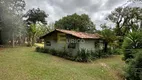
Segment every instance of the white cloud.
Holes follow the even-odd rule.
[[[121,6],[126,3],[127,0],[26,0],[26,5],[27,3],[26,10],[34,8],[38,8],[38,7],[43,10],[48,14],[49,14],[49,16],[47,20],[49,21],[47,22],[53,22],[57,20],[58,20],[64,16],[69,15],[74,13],[83,14],[83,13],[88,14],[91,19],[97,26],[99,29],[99,25],[106,22],[105,19],[108,14],[112,12],[111,11],[115,9],[116,7]]]

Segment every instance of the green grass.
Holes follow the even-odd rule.
[[[34,52],[34,48],[30,48],[24,47],[22,48],[11,48],[5,49],[0,51],[0,80],[120,80],[122,79],[121,76],[123,72],[122,69],[123,68],[125,64],[124,63],[121,59],[122,56],[115,56],[108,58],[104,59],[100,59],[95,61],[91,63],[83,63],[75,62],[67,60],[57,57],[51,55]]]

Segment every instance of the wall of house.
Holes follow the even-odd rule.
[[[82,49],[91,50],[95,51],[95,44],[94,46],[95,40],[84,40],[82,43],[82,40],[79,44],[79,49],[81,50]]]
[[[79,50],[79,43],[75,40],[77,40],[79,39],[70,35],[65,36],[67,37],[67,44],[66,49],[70,55],[71,53],[73,57],[74,56],[78,54],[77,53]],[[76,43],[75,48],[68,48],[68,45],[71,43],[75,43],[75,45]],[[72,42],[72,40],[73,40],[73,41]]]
[[[76,39],[76,38],[69,35],[64,34],[59,32],[55,33],[52,34],[52,35],[45,38],[45,40],[44,47],[50,49],[54,49],[60,51],[66,50],[67,51],[69,55],[75,56],[77,52],[79,49],[79,43],[76,43],[76,47],[74,49],[72,48],[68,48],[69,42],[68,41],[72,39]],[[50,41],[51,45],[52,46],[47,46],[46,41]],[[66,36],[64,37],[60,37],[60,35],[62,36]]]
[[[44,47],[50,49],[60,50],[64,50],[64,49],[66,46],[66,41],[60,41],[61,38],[60,38],[58,34],[61,34],[56,32],[52,34],[50,35],[52,36],[47,36],[45,39]],[[48,46],[46,42],[49,41],[51,44],[51,46]]]

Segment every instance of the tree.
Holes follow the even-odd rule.
[[[72,30],[84,32],[88,32],[92,33],[96,30],[95,27],[95,26],[91,20],[88,15],[85,14],[79,15],[75,13],[76,14],[69,15],[65,17],[64,17],[58,21],[55,22],[55,28],[64,29],[68,30]]]
[[[116,24],[115,31],[117,36],[124,36],[128,33],[129,33],[130,30],[137,30],[141,28],[142,22],[142,13],[141,15],[142,11],[142,8],[138,7],[129,7],[121,8],[123,7],[119,7],[115,9],[107,18],[107,20],[108,20]]]
[[[142,11],[142,8],[138,7],[127,7],[121,8],[123,7],[119,7],[117,8],[113,11],[112,12],[107,18],[107,20],[111,21],[111,22],[115,23],[116,26],[114,28],[114,32],[117,34],[115,35],[120,37],[119,40],[119,47],[121,47],[125,36],[131,31],[133,31],[142,30],[142,13],[141,15]]]
[[[29,38],[28,42],[29,40],[29,45],[32,46],[34,45],[36,38],[39,28],[37,25],[41,25],[39,26],[46,25],[47,24],[46,19],[48,16],[44,11],[39,9],[40,8],[36,9],[34,9],[34,8],[30,10],[23,16],[28,19],[26,19],[28,34]]]
[[[112,48],[116,47],[117,45],[118,47],[117,41],[116,43],[117,39],[117,35],[116,37],[114,31],[112,31],[112,30],[108,28],[104,28],[101,32],[102,37],[103,35],[104,41],[104,51],[107,52],[108,52],[108,46]]]
[[[19,31],[23,31],[20,29],[24,27],[22,25],[23,23],[22,18],[21,14],[22,16],[22,11],[23,11],[25,7],[25,3],[24,0],[0,0],[0,13],[1,11],[0,16],[1,14],[0,18],[0,22],[1,34],[2,43],[9,43],[7,42],[11,41],[13,46],[15,45],[15,41],[18,36],[19,38],[19,33],[21,34],[23,33]]]

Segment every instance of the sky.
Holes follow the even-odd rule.
[[[73,14],[73,13],[84,14],[84,13],[89,15],[89,16],[94,23],[99,30],[100,23],[101,24],[107,23],[109,26],[113,27],[114,25],[110,22],[105,20],[105,19],[111,12],[112,11],[116,8],[120,6],[124,6],[129,5],[134,6],[136,5],[129,2],[126,1],[128,0],[25,0],[26,2],[26,11],[30,10],[28,9],[36,8],[40,8],[40,9],[45,11],[49,16],[47,19],[48,23],[53,23],[58,20],[65,16]]]

